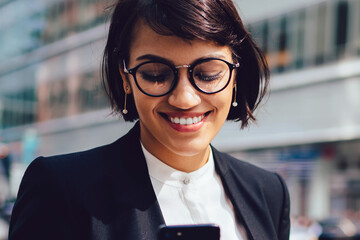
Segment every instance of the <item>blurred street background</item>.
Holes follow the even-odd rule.
[[[240,132],[239,123],[226,123],[213,142],[214,146],[239,158],[280,174],[286,181],[290,192],[292,224],[291,240],[317,239],[321,235],[342,235],[354,240],[360,229],[360,0],[235,0],[244,21],[253,36],[266,54],[271,70],[270,94],[256,114],[259,122]],[[132,125],[110,115],[109,105],[101,87],[100,74],[101,55],[104,47],[109,18],[108,7],[112,0],[0,0],[0,240],[7,239],[7,229],[12,207],[23,173],[30,162],[39,155],[52,155],[78,151],[112,142],[127,132]]]

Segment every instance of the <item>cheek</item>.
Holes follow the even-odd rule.
[[[218,110],[216,111],[221,113],[221,116],[227,117],[227,113],[229,112],[232,101],[232,87],[229,86],[229,87],[218,93],[214,95],[209,95],[208,98],[208,102]]]
[[[144,99],[145,95],[140,92],[135,85],[134,83],[133,85],[131,81],[132,96],[134,100],[136,108],[140,118],[142,118],[145,113],[146,115],[146,109],[149,109],[148,103],[150,102],[145,100]]]
[[[133,89],[133,96],[135,103],[136,108],[140,118],[143,119],[151,117],[162,100],[162,98],[160,97],[151,97],[144,94],[137,89]]]
[[[232,105],[233,91],[233,85],[231,85],[224,93],[224,94],[221,99],[222,105],[223,105],[222,109],[222,113],[225,119],[227,118],[229,112]]]
[[[232,83],[230,83],[228,87],[222,92],[220,93],[223,94],[219,97],[219,101],[224,105],[227,106],[227,107],[231,105],[232,99],[234,93],[233,90],[234,88]]]
[[[136,107],[137,110],[140,118],[142,118],[146,115],[148,114],[148,113],[151,109],[151,101],[144,99],[147,98],[140,95],[143,93],[134,93],[134,99]]]

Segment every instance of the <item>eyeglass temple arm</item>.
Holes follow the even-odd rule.
[[[123,58],[123,69],[125,73],[129,73],[128,69],[126,67],[125,61]]]

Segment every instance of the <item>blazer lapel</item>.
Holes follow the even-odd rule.
[[[128,231],[131,229],[129,237],[124,239],[157,239],[157,230],[160,225],[165,223],[155,194],[152,186],[145,159],[140,144],[140,127],[138,122],[123,138],[110,145],[109,158],[113,159],[109,165],[110,176],[115,185],[118,190],[115,195],[117,209],[118,213],[122,213],[130,219],[122,219],[119,224]]]
[[[259,240],[262,239],[277,239],[276,234],[271,226],[269,226],[267,217],[262,215],[264,206],[259,198],[260,198],[259,194],[249,182],[241,171],[241,169],[237,169],[234,171],[228,166],[229,156],[219,152],[214,147],[213,150],[216,169],[222,180],[225,190],[233,205],[239,221],[244,225],[248,232],[249,239]]]

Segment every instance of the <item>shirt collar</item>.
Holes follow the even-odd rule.
[[[210,147],[210,151],[209,158],[206,164],[199,169],[195,171],[188,173],[177,170],[169,166],[157,158],[148,151],[141,142],[142,149],[145,157],[149,172],[150,176],[164,184],[176,187],[181,187],[188,186],[199,187],[204,185],[208,183],[208,181],[216,175],[215,171],[213,155]]]

